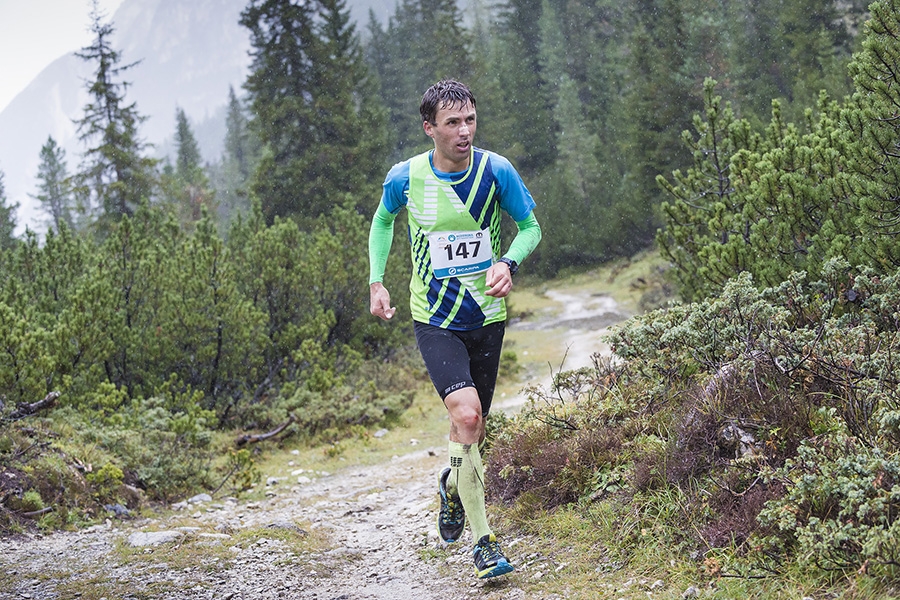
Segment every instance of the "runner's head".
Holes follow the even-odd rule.
[[[464,84],[455,80],[449,79],[437,82],[428,89],[423,96],[420,108],[420,113],[424,121],[434,125],[438,111],[443,108],[463,107],[468,102],[474,110],[476,104],[474,96],[469,88]]]

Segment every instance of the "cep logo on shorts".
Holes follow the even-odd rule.
[[[467,383],[465,382],[458,382],[446,388],[444,394],[445,396],[459,389],[466,387]]]
[[[458,468],[462,466],[463,462],[463,458],[461,457],[450,457],[450,466],[453,468]]]

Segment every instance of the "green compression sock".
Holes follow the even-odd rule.
[[[451,469],[451,475],[448,479],[448,487],[450,480],[456,480],[457,490],[472,532],[473,537],[476,542],[484,536],[492,533],[488,525],[486,516],[483,465],[477,444],[462,444],[450,441],[449,446],[449,453]]]
[[[455,468],[451,466],[451,471],[447,478],[446,483],[446,489],[449,495],[459,497],[458,484],[459,468]]]

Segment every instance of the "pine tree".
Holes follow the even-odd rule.
[[[621,206],[629,210],[618,215],[621,227],[630,234],[626,237],[645,245],[651,241],[657,227],[654,211],[662,199],[662,193],[656,183],[656,175],[670,173],[688,162],[689,157],[680,142],[681,133],[690,127],[691,117],[703,107],[687,64],[689,40],[681,4],[675,0],[636,0],[631,15],[636,24],[628,44],[631,52],[629,68],[631,80],[624,94],[624,120],[626,124],[620,147],[629,164],[625,185],[620,191],[624,199]]]
[[[804,109],[814,102],[820,90],[825,89],[832,97],[839,98],[853,90],[845,67],[856,46],[855,33],[866,12],[867,0],[848,0],[840,2],[822,2],[818,0],[748,0],[744,2],[724,4],[726,19],[716,33],[728,41],[726,56],[727,69],[722,72],[708,74],[722,82],[722,89],[744,117],[766,120],[771,99],[779,99],[789,119],[800,120]]]
[[[826,262],[834,258],[857,264],[861,240],[855,196],[848,171],[848,138],[840,127],[841,106],[822,94],[816,112],[809,110],[807,122],[801,126],[783,120],[779,102],[774,101],[771,121],[763,135],[753,133],[749,121],[736,119],[730,107],[712,93],[714,82],[707,81],[705,118],[695,118],[697,137],[684,136],[694,156],[694,168],[673,173],[674,185],[661,176],[657,179],[672,197],[661,206],[667,224],[657,237],[662,251],[676,265],[685,298],[695,298],[717,293],[726,281],[748,271],[759,286],[775,286],[788,279],[792,272],[805,272],[811,281],[821,276]]]
[[[89,216],[99,209],[102,221],[117,221],[123,216],[132,215],[141,201],[151,197],[155,183],[155,161],[142,155],[147,146],[138,136],[138,127],[145,119],[137,110],[135,103],[127,104],[125,98],[129,84],[119,79],[124,72],[136,64],[120,65],[121,55],[111,47],[111,37],[114,30],[112,23],[104,23],[95,1],[92,18],[91,30],[95,37],[91,45],[75,54],[84,60],[95,64],[94,76],[87,86],[90,100],[84,108],[84,115],[77,123],[79,138],[87,147],[77,179],[81,188],[82,208]]]
[[[202,161],[200,150],[189,121],[183,109],[176,108],[176,131],[175,138],[177,150],[176,174],[186,182],[197,183],[203,178]]]
[[[240,179],[242,183],[246,181],[252,172],[254,150],[251,137],[248,130],[248,120],[243,105],[236,95],[234,88],[230,86],[229,91],[228,108],[226,118],[226,136],[224,142],[224,151],[227,162],[232,164],[236,174]]]
[[[14,235],[17,222],[15,214],[19,206],[18,203],[9,203],[6,196],[4,181],[4,173],[0,170],[0,249],[9,249],[15,246],[17,241]]]
[[[241,23],[250,30],[253,53],[252,71],[245,84],[254,116],[250,126],[265,147],[253,178],[252,189],[260,198],[265,216],[270,222],[277,216],[291,215],[308,221],[331,210],[336,200],[348,194],[372,193],[367,181],[372,168],[372,156],[363,156],[363,149],[372,144],[370,137],[374,123],[365,122],[363,106],[373,99],[364,95],[365,71],[357,37],[344,4],[334,0],[300,3],[289,0],[252,1],[242,14]]]
[[[599,233],[599,229],[606,220],[594,218],[603,206],[598,196],[601,167],[594,155],[600,140],[592,127],[586,127],[586,117],[579,96],[578,85],[568,72],[567,47],[556,9],[549,0],[543,0],[539,25],[541,36],[539,59],[543,72],[548,74],[548,91],[552,91],[554,99],[553,117],[557,127],[556,145],[560,152],[553,172],[549,177],[553,184],[547,187],[552,192],[542,198],[541,213],[547,217],[541,221],[546,243],[540,255],[544,270],[552,271],[562,264],[575,264],[595,260],[603,253],[598,250],[608,242]]]
[[[386,107],[391,138],[391,153],[389,157],[395,163],[428,148],[427,137],[423,135],[421,120],[418,115],[418,103],[426,85],[423,65],[412,57],[424,57],[423,63],[430,59],[431,53],[420,53],[422,32],[418,25],[419,13],[415,0],[402,0],[397,2],[394,14],[383,29],[370,15],[369,30],[368,59],[370,67],[376,74],[380,90],[379,97]]]
[[[176,131],[175,138],[177,153],[174,173],[179,209],[183,220],[190,222],[197,222],[201,217],[204,209],[211,212],[214,210],[214,195],[207,176],[202,165],[202,159],[198,144],[186,115],[179,107],[176,111]]]
[[[824,89],[831,97],[842,97],[851,91],[852,83],[845,67],[853,52],[853,39],[845,23],[845,18],[852,19],[859,14],[852,2],[842,8],[845,15],[840,15],[837,2],[822,2],[818,0],[792,0],[781,7],[777,16],[781,35],[783,63],[792,75],[792,99],[796,98],[804,105],[814,103],[819,91]]]
[[[44,213],[50,217],[50,225],[59,232],[63,227],[74,228],[72,213],[73,194],[71,188],[71,182],[68,175],[64,149],[60,147],[52,137],[48,137],[47,141],[42,148],[40,155],[41,162],[38,168],[38,187],[39,193],[32,198],[38,200]]]
[[[253,143],[248,126],[248,120],[243,106],[236,94],[233,87],[229,87],[229,93],[226,118],[226,133],[223,146],[223,153],[219,164],[212,169],[212,179],[218,201],[220,223],[230,223],[237,214],[249,212],[250,206],[248,191],[248,181],[258,159],[258,149]]]
[[[528,179],[556,162],[556,126],[553,120],[554,97],[540,64],[541,50],[540,28],[535,26],[541,15],[542,0],[509,0],[501,9],[498,26],[499,47],[495,57],[498,86],[502,96],[488,100],[492,106],[489,118],[497,121],[494,126],[499,146],[496,150],[507,156]]]
[[[252,1],[242,13],[240,23],[249,29],[253,57],[250,74],[244,84],[254,117],[251,126],[263,145],[263,152],[251,187],[261,199],[264,213],[270,222],[276,217],[303,212],[305,200],[306,158],[316,119],[309,102],[309,94],[312,87],[312,72],[313,16],[311,3],[296,3],[290,0]]]
[[[386,139],[385,130],[386,113],[375,99],[375,88],[364,59],[359,40],[344,0],[320,0],[322,9],[321,20],[317,29],[318,39],[318,57],[314,62],[314,108],[318,118],[315,134],[315,184],[310,193],[318,196],[330,198],[329,206],[320,210],[320,215],[331,212],[337,199],[344,197],[354,198],[359,211],[368,212],[372,198],[379,194],[380,180],[388,164],[383,154]]]
[[[396,141],[388,165],[432,147],[431,141],[424,135],[418,109],[423,94],[428,87],[440,79],[452,78],[468,83],[475,73],[470,47],[472,37],[463,25],[462,16],[455,0],[401,0],[384,30],[370,19],[369,65],[377,75],[380,86],[380,96],[387,107],[390,131]]]
[[[900,126],[897,121],[897,108],[900,102],[900,0],[881,0],[871,5],[872,17],[868,24],[862,52],[858,54],[850,69],[857,91],[843,117],[849,139],[854,140],[850,157],[854,175],[853,186],[859,197],[860,224],[865,234],[865,243],[857,250],[869,261],[883,267],[900,267],[900,247],[897,242],[900,231],[900,200],[897,193],[900,188],[900,161],[897,154]]]
[[[237,287],[236,272],[246,267],[232,260],[211,219],[205,216],[197,222],[192,235],[179,244],[166,263],[165,284],[171,291],[174,301],[166,302],[161,308],[157,323],[160,334],[171,346],[172,352],[167,361],[160,361],[154,368],[154,374],[175,373],[182,384],[204,392],[203,407],[216,410],[221,417],[226,417],[232,406],[252,384],[249,374],[262,365],[261,355],[265,347],[265,314],[255,309]]]

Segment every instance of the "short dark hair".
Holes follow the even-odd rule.
[[[475,109],[476,103],[473,93],[466,85],[458,81],[450,79],[446,79],[433,84],[424,94],[420,106],[420,113],[424,121],[436,125],[436,115],[441,108],[452,107],[457,105],[462,106],[468,103]]]

